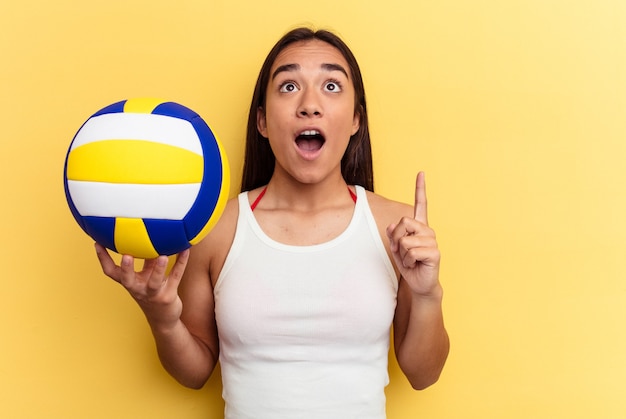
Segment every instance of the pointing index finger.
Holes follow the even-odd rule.
[[[424,224],[428,225],[427,208],[427,203],[425,181],[425,176],[424,172],[419,172],[417,176],[416,182],[415,195],[414,218]]]

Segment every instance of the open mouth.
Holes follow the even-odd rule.
[[[299,134],[296,138],[296,143],[299,149],[306,151],[316,151],[321,149],[325,142],[323,135],[317,130],[305,130]]]

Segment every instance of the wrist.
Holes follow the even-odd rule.
[[[165,336],[172,336],[177,334],[179,329],[182,324],[181,318],[175,319],[148,319],[148,322],[152,331],[154,335]]]
[[[179,323],[182,323],[180,318],[182,314],[182,303],[179,297],[170,302],[138,301],[139,305],[151,328],[155,333],[166,334],[170,333],[179,327]]]
[[[434,303],[441,304],[443,297],[443,288],[438,281],[432,288],[426,291],[412,291],[412,298],[415,302],[426,303]]]

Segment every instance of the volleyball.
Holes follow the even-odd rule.
[[[205,121],[195,112],[181,104],[150,98],[138,98],[117,102],[96,112],[83,124],[73,138],[66,156],[64,172],[64,183],[67,202],[74,217],[82,229],[97,242],[115,252],[145,259],[165,255],[173,255],[197,243],[208,234],[220,217],[228,198],[230,179],[229,165],[221,144]]]

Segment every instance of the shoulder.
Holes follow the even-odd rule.
[[[393,260],[389,242],[386,231],[388,227],[393,224],[397,224],[403,217],[412,217],[413,208],[408,204],[392,200],[370,191],[365,191],[370,209],[389,259]],[[399,278],[400,274],[394,262],[394,269]]]
[[[366,191],[367,199],[372,213],[378,225],[384,228],[390,224],[398,222],[401,218],[406,216],[410,217],[412,216],[413,208],[411,205],[389,199],[383,196],[370,191]]]

